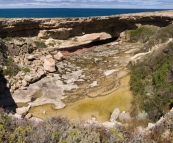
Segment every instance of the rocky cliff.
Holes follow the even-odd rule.
[[[102,40],[115,37],[119,37],[120,33],[128,29],[134,29],[141,25],[153,25],[161,27],[169,24],[173,22],[173,11],[165,11],[161,12],[145,13],[132,14],[128,14],[113,16],[99,17],[77,18],[50,18],[40,19],[36,18],[24,19],[10,19],[0,18],[0,38],[11,37],[31,37],[36,36],[42,39],[47,39],[52,38],[58,40],[68,40],[71,38],[76,37],[71,44],[76,45],[80,45],[80,43],[86,44],[95,41]],[[65,45],[61,47],[66,47]]]

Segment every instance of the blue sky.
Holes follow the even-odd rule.
[[[173,0],[0,0],[0,8],[147,8],[166,9],[173,9]]]

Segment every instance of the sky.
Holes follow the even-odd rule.
[[[159,9],[173,9],[173,0],[0,0],[0,8],[136,8]]]

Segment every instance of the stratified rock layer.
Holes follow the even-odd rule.
[[[161,12],[144,13],[132,14],[128,14],[112,16],[95,17],[81,18],[38,18],[20,19],[22,18],[14,19],[9,19],[1,18],[0,21],[0,33],[1,33],[0,37],[8,37],[6,36],[13,37],[28,37],[37,36],[44,39],[52,38],[55,39],[66,40],[71,37],[77,36],[81,36],[86,34],[95,33],[99,33],[104,32],[109,34],[113,37],[119,37],[119,34],[123,31],[137,27],[141,24],[142,25],[147,25],[145,24],[160,26],[165,26],[173,22],[173,11],[163,11]]]

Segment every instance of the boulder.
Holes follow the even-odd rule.
[[[16,113],[22,115],[26,115],[30,108],[30,106],[28,106],[26,107],[16,108]]]
[[[54,58],[57,60],[61,60],[64,56],[60,51],[58,52],[54,55]]]
[[[30,114],[29,112],[25,117],[25,119],[30,119],[32,116],[31,112]]]
[[[23,79],[22,82],[22,86],[25,87],[28,85],[27,81]]]
[[[126,113],[125,111],[121,113],[118,117],[118,119],[122,122],[130,122],[131,120],[130,114],[128,112]]]
[[[39,123],[37,122],[42,122],[43,120],[39,118],[35,117],[30,118],[30,121],[36,122]]]
[[[45,60],[44,58],[44,63],[43,67],[44,65],[44,70],[48,71],[49,72],[55,72],[56,70],[55,66],[55,62],[53,58],[49,56],[46,56]]]
[[[27,58],[29,60],[35,60],[35,56],[33,55],[27,55],[26,59]]]
[[[115,108],[111,115],[110,121],[113,122],[117,119],[120,113],[120,112],[119,108]]]
[[[123,124],[120,123],[116,121],[112,122],[105,122],[104,121],[103,126],[110,129],[111,128],[116,128],[114,127],[118,128],[123,127]]]

